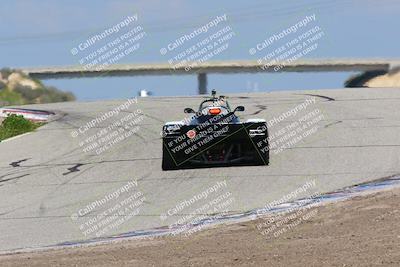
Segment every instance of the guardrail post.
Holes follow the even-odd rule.
[[[198,76],[198,94],[202,95],[207,94],[207,74],[205,73],[199,73]]]

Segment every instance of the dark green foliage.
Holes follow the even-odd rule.
[[[24,116],[18,115],[13,114],[9,116],[8,116],[2,123],[0,127],[0,141],[8,138],[28,132],[32,131],[39,127],[40,126],[44,124],[42,123],[35,123],[28,120],[23,117]]]

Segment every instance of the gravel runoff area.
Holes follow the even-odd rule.
[[[297,218],[287,214],[274,222],[282,221],[286,218],[292,218],[289,221],[285,220],[282,226],[287,231],[277,234],[264,232],[272,223],[272,218],[263,218],[248,222],[220,226],[196,233],[188,237],[178,236],[157,238],[153,240],[133,240],[103,245],[7,255],[0,256],[0,266],[142,266],[400,266],[400,231],[398,224],[400,217],[400,188],[355,197],[351,199],[305,210]]]

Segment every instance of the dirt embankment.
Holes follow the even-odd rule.
[[[355,75],[349,78],[345,83],[345,87],[372,87],[381,88],[388,87],[386,88],[395,87],[400,87],[400,71],[392,73],[387,73],[383,71],[368,71],[361,74]]]
[[[400,87],[400,72],[396,72],[398,73],[390,74],[386,74],[379,76],[376,77],[368,81],[367,81],[365,85],[368,87]]]
[[[231,225],[224,225],[195,234],[189,237],[158,238],[154,240],[128,241],[115,244],[52,251],[0,256],[0,266],[139,266],[400,266],[400,230],[399,226],[400,212],[400,189],[395,189],[325,206],[313,208],[307,212],[315,214],[280,235],[267,237],[261,234],[257,226],[267,221],[261,219],[250,222]]]
[[[73,94],[69,92],[63,92],[51,86],[45,86],[41,81],[32,78],[20,71],[4,68],[0,70],[0,106],[47,103],[70,101],[76,100]]]

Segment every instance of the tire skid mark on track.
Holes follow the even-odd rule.
[[[340,120],[337,121],[333,122],[325,125],[324,128],[328,128],[328,127],[344,122]]]
[[[83,166],[86,164],[79,163],[75,164],[73,167],[66,169],[70,172],[66,172],[61,175],[68,175],[75,172],[79,172],[80,171],[79,167]]]
[[[24,159],[16,161],[10,163],[9,165],[15,168],[16,167],[20,167],[20,163],[24,162],[29,160],[31,158],[28,158]]]
[[[22,178],[26,176],[28,176],[31,174],[22,174],[24,175],[20,175],[15,177],[5,179],[1,179],[0,182],[1,183],[2,183],[15,180]]]
[[[160,157],[155,157],[153,158],[147,158],[129,159],[125,159],[105,160],[79,163],[75,162],[69,163],[64,163],[44,164],[40,164],[30,165],[20,166],[21,170],[23,167],[25,170],[31,168],[38,168],[37,170],[50,167],[59,167],[75,165],[79,164],[86,165],[103,164],[110,163],[127,162],[144,161],[159,160],[162,158]]]
[[[317,97],[325,99],[328,101],[335,101],[335,99],[331,97],[326,96],[317,94],[302,94],[304,95]]]

